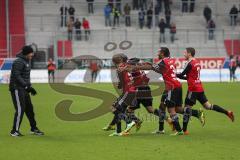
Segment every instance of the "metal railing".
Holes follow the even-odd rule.
[[[114,53],[119,52],[129,52],[132,56],[136,55],[145,58],[154,57],[157,49],[162,46],[169,46],[176,57],[182,56],[182,52],[185,47],[191,46],[196,48],[200,52],[199,56],[205,56],[218,57],[225,56],[226,52],[224,44],[224,40],[240,40],[240,31],[224,30],[214,30],[213,37],[211,40],[209,37],[209,31],[206,29],[199,30],[181,29],[177,30],[173,43],[170,39],[171,34],[167,28],[165,35],[166,43],[159,43],[159,31],[157,30],[153,31],[149,30],[142,30],[141,32],[135,31],[135,32],[124,29],[115,29],[113,30],[92,30],[87,41],[84,37],[85,35],[83,31],[81,35],[82,39],[77,41],[75,32],[73,30],[72,40],[74,44],[75,54],[78,55],[88,54],[99,55],[103,58],[111,57]],[[63,41],[68,40],[68,33],[64,31],[64,33],[56,35],[55,41]],[[120,48],[120,42],[128,41],[132,42],[132,46],[126,50]],[[105,51],[105,45],[109,44],[110,49],[113,42],[116,49],[109,51]]]
[[[63,22],[60,20],[62,19],[60,15],[48,14],[42,15],[30,14],[25,16],[27,16],[27,17],[25,21],[25,30],[28,31],[41,31],[52,32],[56,32],[67,26],[67,25],[65,27],[65,22],[63,17]],[[235,19],[231,17],[235,16],[234,15],[230,16],[231,15],[227,15],[223,16],[219,16],[213,17],[212,18],[216,23],[217,28],[223,28],[228,26],[232,26],[232,29],[238,28],[239,26],[240,21],[239,17]],[[94,24],[93,29],[96,29],[96,21],[100,22],[101,23],[97,24],[97,28],[107,28],[105,25],[105,17],[103,16],[95,15],[94,17],[90,16],[86,16],[74,15],[75,19],[78,18],[81,22],[83,17],[84,17],[89,20],[90,24],[90,28],[92,23]],[[137,14],[133,14],[130,16],[131,20],[131,28],[134,28],[139,29],[139,21],[138,16]],[[165,16],[153,16],[151,21],[152,21],[151,29],[158,28],[158,24],[161,18],[165,19]],[[120,16],[119,19],[119,27],[117,24],[116,27],[127,28],[128,28],[125,24],[125,16]],[[180,20],[176,20],[177,16],[171,16],[171,20],[170,23],[177,23],[177,28],[179,22],[182,27],[183,23],[178,21]],[[207,24],[206,25],[204,20],[203,19],[199,19],[199,24],[198,28],[205,28]],[[113,25],[114,19],[112,15],[110,18],[112,23],[111,27],[113,27]],[[147,17],[145,17],[144,26],[146,29]],[[69,20],[69,16],[68,15],[66,19],[66,25]],[[153,22],[153,18],[154,19],[156,20]],[[190,28],[184,28],[187,29],[192,29]],[[155,25],[153,25],[154,22],[155,22]],[[196,25],[198,24],[194,24],[192,25]],[[233,23],[236,22],[236,24]],[[190,23],[189,26],[191,26]]]
[[[224,44],[224,40],[232,40],[232,41],[240,39],[240,31],[236,30],[223,30],[218,29],[214,30],[213,40],[209,40],[209,31],[206,29],[177,29],[177,33],[175,35],[174,42],[171,42],[169,29],[166,29],[165,37],[166,43],[159,43],[160,34],[158,29],[154,30],[150,30],[146,29],[142,30],[131,30],[120,28],[122,29],[110,29],[92,30],[89,36],[86,41],[84,30],[82,30],[81,35],[81,40],[78,40],[76,36],[76,30],[73,30],[72,36],[73,46],[73,50],[74,56],[79,55],[87,54],[94,55],[100,55],[100,58],[107,58],[111,57],[114,53],[121,52],[128,52],[132,56],[136,56],[146,58],[150,58],[155,57],[156,51],[159,47],[164,46],[169,47],[174,55],[178,57],[182,56],[182,52],[185,47],[191,46],[196,48],[199,52],[199,57],[205,56],[218,57],[225,56],[226,52]],[[13,53],[13,47],[18,45],[18,40],[26,39],[25,40],[27,44],[36,43],[38,46],[38,48],[43,48],[48,49],[51,45],[55,45],[55,55],[57,55],[57,41],[64,41],[68,40],[68,34],[66,30],[62,32],[57,32],[53,34],[37,34],[33,32],[25,35],[10,35],[10,48],[8,57],[12,57],[17,53]],[[120,43],[126,41],[130,41],[132,44],[132,46],[125,50],[120,48]],[[106,51],[104,47],[110,42],[114,43],[116,46],[116,50]],[[232,45],[232,54],[236,54],[233,51],[234,45]],[[123,44],[128,46],[128,43]],[[63,50],[63,55],[65,55]],[[111,45],[108,46],[111,48]]]
[[[171,13],[173,14],[180,15],[184,15],[189,13],[193,15],[203,15],[203,10],[206,5],[207,5],[211,8],[213,17],[214,16],[220,16],[228,14],[230,10],[234,3],[239,9],[239,0],[204,0],[200,1],[198,0],[194,3],[190,1],[186,4],[185,2],[183,5],[183,2],[178,0],[172,0],[172,4],[171,2],[170,7],[174,12]],[[39,4],[38,8],[39,7],[44,7],[48,5],[49,4],[64,5],[68,7],[71,5],[76,9],[76,13],[81,12],[85,17],[88,13],[88,5],[86,1],[84,0],[55,0],[51,1],[45,0],[34,1],[30,0],[25,0],[25,4],[29,4],[30,3],[35,4]],[[95,10],[97,14],[101,13],[103,16],[103,9],[106,4],[108,4],[107,0],[105,1],[94,1],[93,5],[93,9]],[[124,0],[122,0],[121,6],[121,10],[123,10],[125,4],[128,3],[131,7],[133,10],[133,6],[132,1]],[[153,5],[153,6],[157,5],[157,1],[155,0],[151,0],[153,1],[147,3],[147,8],[144,7],[144,9],[147,9]],[[188,10],[187,12],[182,12],[182,7],[185,6],[189,9]],[[194,4],[194,11],[192,12],[191,13],[191,8],[193,5],[190,4]],[[162,3],[162,11],[164,11],[164,3]],[[116,3],[114,1],[113,6],[116,6]],[[56,12],[56,14],[59,13],[59,8]],[[40,2],[42,3],[37,3]]]

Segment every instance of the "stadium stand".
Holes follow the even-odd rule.
[[[0,37],[0,57],[3,58],[7,56],[6,45],[7,44],[6,37],[6,23],[0,23],[0,35],[3,35],[1,36]],[[0,21],[2,22],[6,21],[6,11],[4,6],[6,5],[5,2],[6,1],[0,1]]]
[[[85,0],[66,0],[66,6],[72,4],[76,10],[75,14],[81,21],[84,16],[89,20],[91,28],[90,41],[77,41],[67,42],[69,49],[65,49],[65,45],[58,46],[62,41],[67,41],[67,28],[60,28],[60,13],[59,9],[63,5],[63,1],[55,0],[24,0],[26,43],[36,43],[39,48],[48,48],[54,44],[55,53],[62,51],[67,50],[67,57],[72,56],[86,55],[87,54],[94,55],[101,58],[111,58],[114,53],[119,52],[126,52],[131,56],[140,56],[144,58],[150,58],[155,56],[155,53],[159,46],[169,46],[173,55],[178,57],[182,55],[182,51],[185,47],[190,46],[195,47],[200,55],[205,57],[226,56],[227,54],[237,54],[228,49],[231,45],[232,46],[230,41],[240,39],[240,27],[234,27],[229,25],[230,21],[229,12],[233,4],[239,5],[239,1],[233,0],[210,0],[206,1],[204,0],[196,1],[194,13],[181,13],[181,2],[177,0],[173,0],[172,8],[172,21],[176,23],[177,29],[176,39],[173,45],[170,41],[169,29],[166,30],[166,37],[167,43],[159,43],[159,31],[158,27],[154,28],[150,30],[146,28],[140,30],[138,26],[138,11],[131,11],[132,22],[132,26],[127,28],[124,25],[124,18],[120,19],[121,23],[120,27],[115,29],[104,26],[103,8],[107,2],[107,0],[100,0],[94,3],[95,13],[90,15],[88,13],[87,8],[87,4]],[[213,18],[216,23],[215,40],[208,40],[208,32],[206,28],[206,22],[203,16],[203,9],[206,4],[212,9]],[[133,44],[131,48],[125,51],[118,48],[111,52],[106,52],[104,49],[104,45],[108,42],[114,42],[117,44],[125,40],[131,41]],[[57,55],[65,56],[65,53],[58,53]],[[122,4],[130,1],[123,0]],[[164,17],[162,13],[159,17]]]
[[[8,54],[6,50],[8,45],[9,45],[11,54],[11,56],[15,57],[16,54],[19,50],[25,43],[25,36],[21,36],[25,34],[24,21],[24,6],[23,1],[19,0],[21,1],[9,1],[9,10],[8,14],[9,18],[8,20],[9,22],[7,27],[7,24],[5,23],[1,23],[1,32],[0,30],[1,35],[0,51],[2,50],[1,57],[7,57]],[[1,22],[6,22],[7,18],[6,13],[6,7],[5,9],[6,3],[3,1],[1,1],[1,18]],[[10,35],[15,35],[15,37],[9,37],[8,38],[6,34],[8,31]],[[10,41],[9,44],[7,43],[7,39],[9,38]]]

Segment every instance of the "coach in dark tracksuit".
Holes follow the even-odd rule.
[[[37,135],[43,135],[44,133],[39,130],[36,125],[36,120],[35,122],[33,107],[29,92],[33,96],[37,94],[36,90],[35,89],[31,87],[30,76],[30,69],[31,71],[30,61],[32,58],[34,54],[33,55],[33,50],[31,46],[25,46],[22,48],[22,52],[17,55],[17,58],[13,63],[11,71],[11,75],[10,80],[9,89],[11,93],[13,103],[16,111],[14,117],[13,127],[11,132],[10,135],[15,137],[22,136],[22,135],[19,131],[21,123],[24,113],[25,113],[30,123],[31,129],[31,133]]]

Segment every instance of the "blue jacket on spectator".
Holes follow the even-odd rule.
[[[111,15],[112,10],[110,6],[108,5],[107,4],[104,8],[104,16],[107,17]]]
[[[141,9],[138,14],[138,18],[140,21],[144,21],[145,17],[145,13],[143,9]]]

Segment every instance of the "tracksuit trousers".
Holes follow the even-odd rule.
[[[12,91],[11,92],[12,99],[15,109],[15,113],[14,118],[12,131],[19,131],[22,120],[24,113],[25,113],[30,123],[31,129],[36,129],[36,122],[34,116],[33,106],[31,100],[31,98],[28,92],[24,89],[16,89]]]

